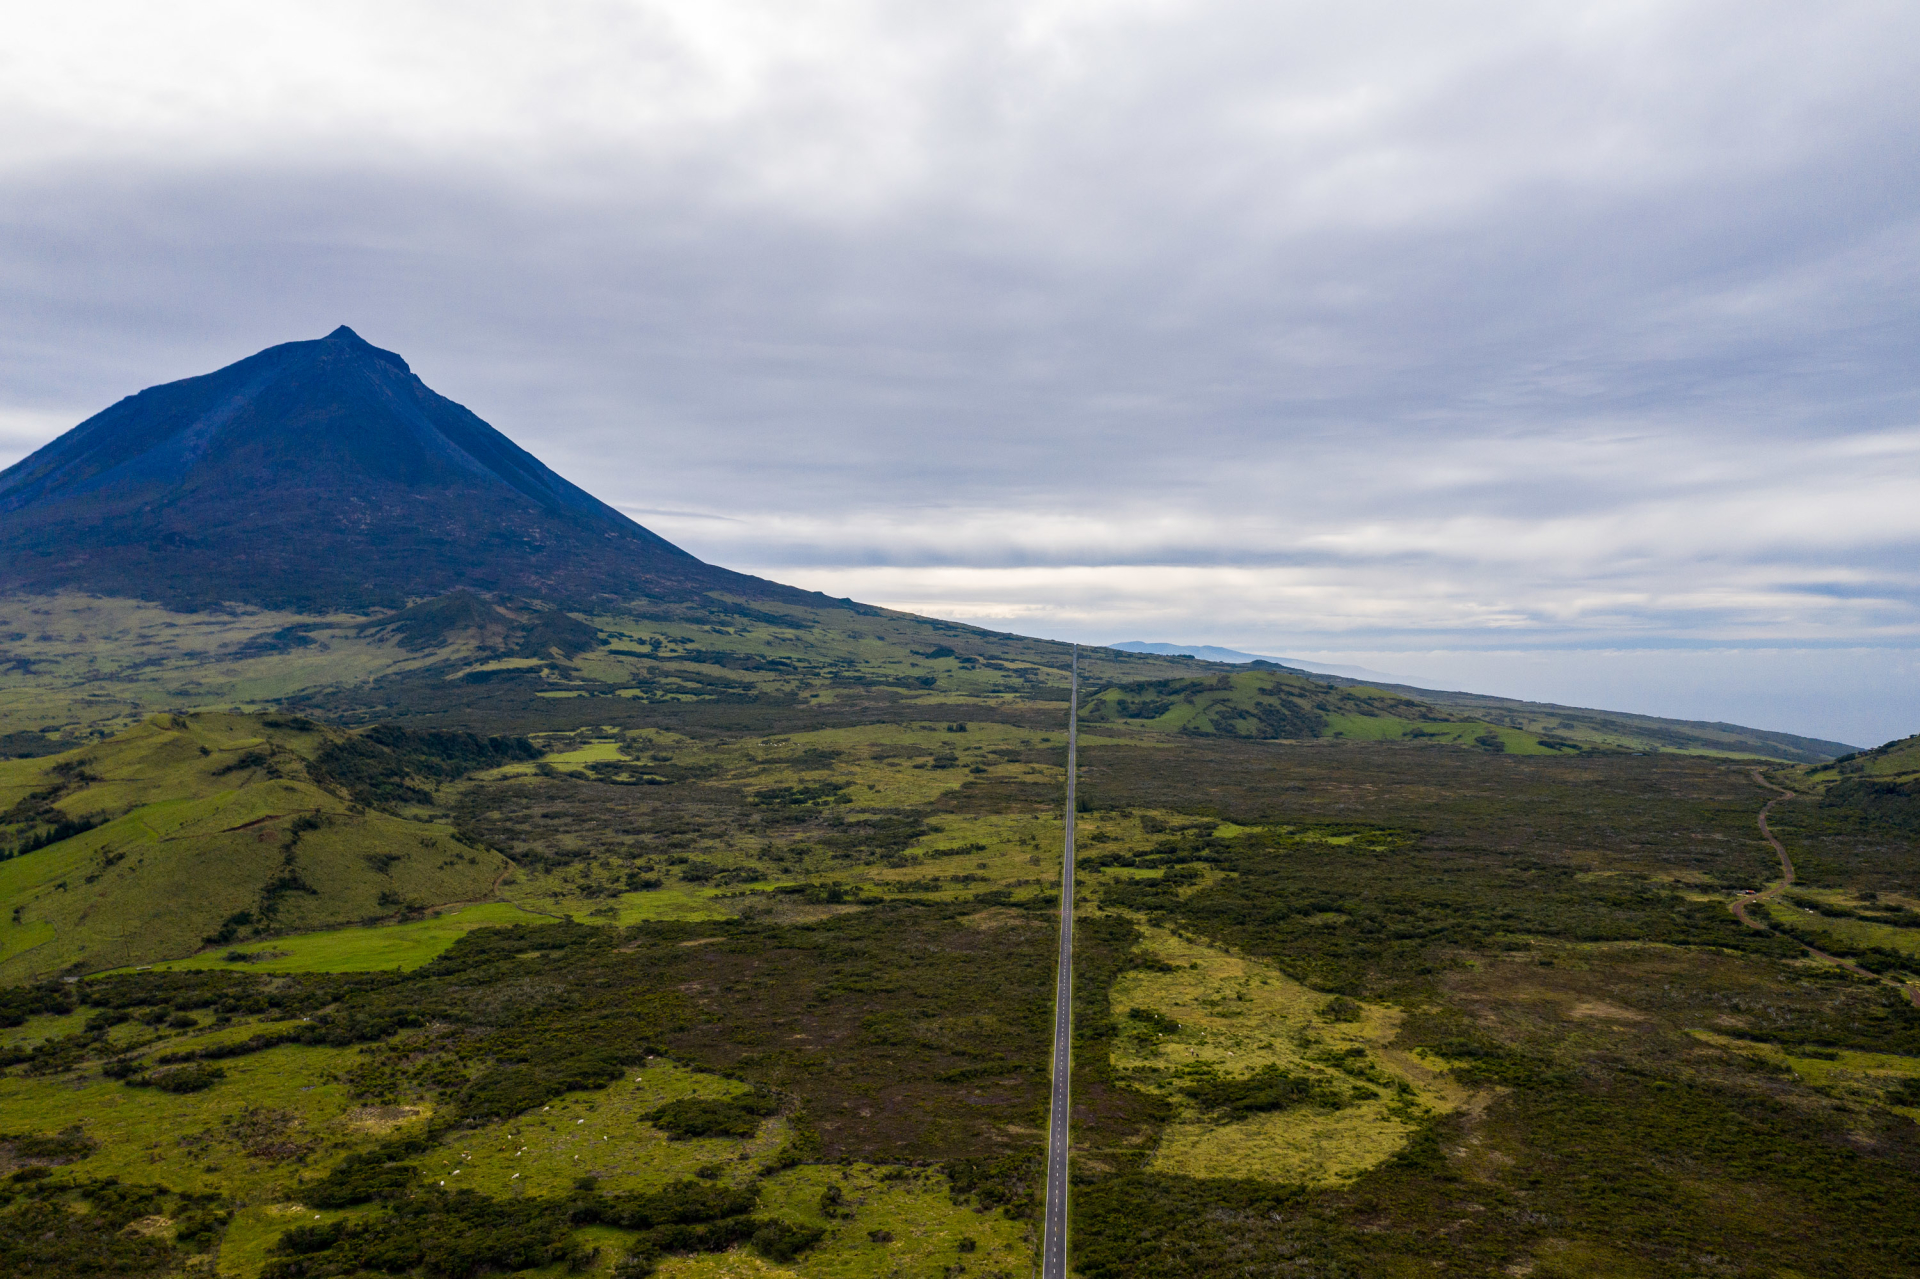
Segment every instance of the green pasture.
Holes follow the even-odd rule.
[[[1799,931],[1829,935],[1852,947],[1862,948],[1877,947],[1920,958],[1920,929],[1903,928],[1859,919],[1835,918],[1776,899],[1765,904],[1765,909],[1774,919]]]
[[[877,724],[700,742],[665,731],[641,730],[597,736],[570,734],[537,764],[513,764],[475,776],[478,783],[533,777],[545,769],[557,769],[579,779],[592,775],[593,766],[626,761],[632,772],[694,777],[708,784],[735,786],[754,794],[777,787],[841,783],[849,805],[858,808],[894,808],[932,803],[976,780],[1062,782],[1066,731],[1039,731],[1001,723],[966,721],[960,706],[951,720]],[[1080,739],[1087,747],[1149,745],[1137,737],[1085,732]],[[966,731],[952,731],[961,722]]]
[[[466,933],[476,928],[547,922],[551,917],[527,911],[507,902],[491,902],[450,910],[416,921],[334,929],[267,939],[152,965],[154,971],[225,970],[248,972],[353,972],[411,970],[433,960]],[[259,956],[238,962],[226,960],[225,955],[234,952]]]
[[[1436,717],[1429,707],[1404,696],[1365,686],[1332,687],[1297,676],[1254,670],[1203,678],[1173,679],[1116,685],[1102,690],[1088,701],[1084,716],[1095,722],[1118,720],[1160,731],[1203,736],[1305,738],[1318,736],[1359,741],[1423,741],[1435,744],[1475,746],[1518,754],[1553,754],[1533,732],[1478,721]]]
[[[1910,1080],[1920,1079],[1920,1057],[1851,1050],[1791,1050],[1777,1045],[1730,1037],[1706,1030],[1694,1030],[1694,1037],[1721,1048],[1752,1056],[1790,1070],[1794,1076],[1818,1090],[1845,1095],[1861,1101],[1880,1101],[1883,1093]]]
[[[222,1062],[225,1077],[206,1091],[184,1094],[128,1086],[95,1073],[70,1076],[9,1075],[0,1079],[0,1132],[53,1133],[75,1126],[100,1145],[98,1150],[72,1167],[76,1173],[97,1178],[113,1176],[129,1182],[160,1182],[187,1192],[215,1191],[244,1200],[273,1202],[297,1197],[297,1182],[306,1171],[297,1163],[247,1154],[246,1149],[272,1143],[304,1151],[324,1168],[342,1153],[370,1142],[352,1123],[353,1102],[337,1074],[355,1058],[350,1050],[288,1045]]]
[[[714,900],[722,892],[736,892],[765,885],[744,885],[724,890],[704,888],[677,883],[660,889],[623,894],[616,900],[614,922],[624,925],[645,921],[662,920],[698,921],[731,919],[735,915],[722,907]],[[593,918],[590,913],[582,918]]]
[[[999,1213],[979,1213],[965,1201],[955,1202],[948,1179],[937,1169],[853,1163],[803,1166],[768,1177],[762,1183],[762,1210],[783,1219],[827,1230],[826,1237],[790,1266],[789,1272],[811,1279],[886,1279],[898,1275],[1027,1275],[1037,1250],[1026,1238],[1027,1224],[1008,1220]],[[671,1262],[661,1270],[662,1277],[713,1279],[743,1273],[736,1253]],[[775,1277],[785,1268],[768,1267],[748,1272]],[[825,1214],[822,1201],[837,1195],[833,1216]]]
[[[1049,645],[1010,637],[969,639],[970,652],[932,657],[924,622],[901,615],[850,615],[835,609],[786,608],[790,621],[744,621],[718,626],[624,612],[591,617],[602,643],[571,658],[483,649],[474,635],[442,635],[439,645],[409,649],[400,634],[365,626],[372,618],[352,615],[307,615],[242,608],[192,615],[129,599],[65,594],[0,600],[0,622],[19,633],[8,653],[28,661],[0,677],[0,734],[51,729],[75,739],[122,728],[144,715],[161,710],[254,710],[300,693],[345,691],[442,663],[473,670],[542,670],[652,702],[702,700],[728,688],[801,695],[833,680],[853,679],[917,697],[935,691],[962,697],[1003,697],[1066,681]],[[1088,673],[1115,664],[1132,671],[1170,665],[1153,660],[1088,657]],[[548,689],[550,697],[580,696],[585,689]]]
[[[1503,753],[1526,755],[1549,755],[1567,753],[1542,745],[1537,736],[1523,730],[1479,722],[1439,722],[1410,720],[1388,715],[1337,714],[1328,716],[1326,736],[1358,741],[1413,741],[1435,744],[1487,747],[1487,738],[1497,738]]]
[[[690,1098],[724,1099],[742,1091],[742,1085],[715,1074],[693,1070],[661,1058],[651,1058],[602,1090],[569,1092],[530,1112],[452,1134],[446,1144],[422,1157],[418,1163],[430,1181],[493,1196],[516,1194],[561,1196],[583,1176],[596,1177],[611,1191],[651,1191],[709,1168],[737,1185],[751,1181],[791,1135],[788,1120],[776,1115],[766,1119],[753,1136],[672,1139],[645,1118],[661,1105]]]
[[[1108,1049],[1113,1070],[1135,1087],[1166,1096],[1176,1112],[1152,1157],[1150,1168],[1195,1177],[1258,1176],[1275,1182],[1339,1185],[1396,1154],[1424,1119],[1456,1109],[1467,1099],[1467,1091],[1415,1056],[1390,1049],[1405,1013],[1392,1007],[1353,1003],[1340,1022],[1326,1017],[1327,996],[1291,980],[1269,965],[1145,926],[1143,944],[1166,968],[1125,973],[1111,986],[1109,1001],[1116,1032]],[[1251,1077],[1265,1066],[1312,1079],[1322,1103],[1257,1113],[1207,1113],[1185,1096],[1180,1085],[1201,1069],[1227,1079]]]

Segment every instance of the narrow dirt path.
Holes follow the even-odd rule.
[[[1751,773],[1756,783],[1778,793],[1764,805],[1757,818],[1759,830],[1778,856],[1782,874],[1781,880],[1760,890],[1749,890],[1729,904],[1731,913],[1744,924],[1759,931],[1772,931],[1770,923],[1758,921],[1748,915],[1748,907],[1768,903],[1778,898],[1795,883],[1795,871],[1790,858],[1782,843],[1769,828],[1768,816],[1776,804],[1795,797],[1795,793],[1768,781],[1760,768],[1754,768]],[[1883,981],[1898,988],[1916,1007],[1920,1007],[1920,987],[1875,974],[1848,960],[1828,953],[1793,939],[1812,956],[1833,964],[1857,976],[1873,981]]]
[[[1795,871],[1789,856],[1783,845],[1770,829],[1768,817],[1773,807],[1784,799],[1792,798],[1794,793],[1767,780],[1760,768],[1753,768],[1752,775],[1757,785],[1776,792],[1776,796],[1764,805],[1757,818],[1757,824],[1763,836],[1776,852],[1781,866],[1782,877],[1780,881],[1757,891],[1751,890],[1730,904],[1731,912],[1745,925],[1763,931],[1769,931],[1771,926],[1762,922],[1757,922],[1748,916],[1747,909],[1750,905],[1761,904],[1774,900],[1795,883]]]

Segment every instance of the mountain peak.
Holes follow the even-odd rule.
[[[689,592],[719,588],[755,595],[782,588],[704,564],[564,479],[470,411],[427,388],[398,354],[373,346],[344,324],[322,339],[280,344],[209,374],[149,388],[104,410],[0,474],[0,591],[82,589],[196,606],[228,601],[325,610],[387,608],[461,588],[559,599]]]
[[[320,341],[327,343],[333,343],[397,366],[401,371],[411,373],[410,367],[405,359],[396,353],[376,346],[368,342],[349,326],[340,325]]]

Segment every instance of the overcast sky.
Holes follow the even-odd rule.
[[[1208,3],[420,3],[75,3],[14,8],[0,67],[0,465],[126,394],[347,322],[576,481],[704,558],[836,594],[1058,638],[1200,642],[1367,665],[1421,682],[1779,728],[1868,744],[1920,730],[1920,202],[1920,7],[1909,3]]]

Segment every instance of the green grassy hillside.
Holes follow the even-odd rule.
[[[1702,753],[1804,763],[1820,763],[1854,749],[1843,743],[1719,722],[1689,721],[1484,695],[1388,684],[1386,690],[1424,703],[1449,716],[1478,719],[1503,728],[1590,747],[1640,752]],[[1329,676],[1315,678],[1357,692],[1367,687],[1345,677]]]
[[[1869,780],[1880,783],[1910,784],[1920,780],[1920,735],[1895,740],[1875,748],[1843,755],[1830,761],[1801,770],[1801,776],[1814,786],[1853,779]]]
[[[0,755],[32,756],[120,731],[156,711],[291,709],[339,723],[395,719],[490,732],[570,731],[585,725],[775,731],[932,714],[940,704],[1031,717],[1031,707],[1065,700],[1069,646],[841,601],[806,604],[705,596],[568,613],[526,600],[489,600],[461,590],[388,615],[307,615],[242,609],[180,614],[149,603],[76,595],[0,599],[0,629],[10,661],[0,664]],[[1080,651],[1083,682],[1104,700],[1089,713],[1162,731],[1254,737],[1425,741],[1515,752],[1595,750],[1707,753],[1818,764],[1850,748],[1788,734],[1394,686],[1381,688],[1336,678],[1089,647]]]
[[[1111,684],[1094,692],[1084,704],[1083,717],[1090,722],[1120,722],[1147,729],[1196,735],[1290,740],[1326,738],[1362,741],[1402,741],[1471,746],[1487,750],[1525,754],[1577,752],[1582,748],[1572,741],[1454,716],[1413,698],[1364,686],[1336,687],[1289,672],[1243,669],[1217,675]]]
[[[448,825],[406,819],[357,802],[380,780],[367,755],[404,776],[402,755],[306,720],[205,713],[154,716],[130,730],[90,746],[43,758],[0,763],[0,921],[0,980],[152,962],[290,932],[417,912],[426,906],[486,896],[509,864],[497,852],[461,845]]]

